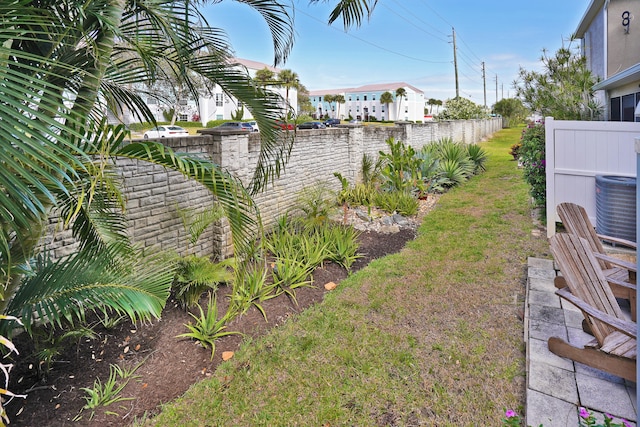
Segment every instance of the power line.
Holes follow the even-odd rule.
[[[414,12],[409,10],[396,0],[392,0],[397,4],[397,6],[407,12],[407,16],[411,16],[423,24],[433,29],[445,37],[449,35],[441,31],[434,26],[423,20],[418,17]],[[416,25],[407,19],[406,17],[399,14],[389,7],[384,4],[380,4],[398,16],[402,19],[408,22],[413,26],[417,28],[421,31],[445,43],[449,43],[446,39],[442,38],[431,33]]]
[[[409,55],[404,54],[382,46],[378,45],[367,40],[363,38],[356,36],[352,33],[346,32],[330,25],[319,19],[299,9],[295,12],[306,16],[324,25],[349,37],[351,37],[376,48],[398,56],[420,62],[434,64],[444,64],[452,62],[450,61],[432,61],[414,57]]]

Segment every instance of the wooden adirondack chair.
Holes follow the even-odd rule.
[[[550,239],[551,250],[569,287],[557,290],[556,294],[573,304],[581,310],[595,338],[583,348],[576,347],[557,337],[553,337],[548,340],[548,349],[555,354],[610,373],[631,381],[636,381],[636,347],[637,333],[636,322],[626,321],[598,262],[590,248],[588,242],[572,234],[558,233]]]
[[[636,285],[637,266],[632,263],[607,255],[602,244],[603,240],[637,250],[637,244],[629,240],[598,234],[590,221],[585,209],[575,203],[564,202],[557,205],[557,212],[564,226],[569,233],[579,236],[587,241],[605,275],[611,286],[614,295],[618,298],[628,299],[630,303],[632,320],[636,321],[636,287],[631,285]],[[556,287],[561,288],[565,286],[563,278],[558,277],[556,281]]]

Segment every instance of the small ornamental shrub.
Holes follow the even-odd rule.
[[[520,142],[522,146],[519,151],[524,170],[524,177],[530,188],[530,193],[534,201],[535,206],[544,208],[546,205],[546,172],[545,149],[545,131],[544,124],[537,123],[530,124],[524,129]]]

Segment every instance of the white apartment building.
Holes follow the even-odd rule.
[[[367,85],[355,88],[323,90],[309,91],[310,101],[316,110],[315,117],[323,117],[327,115],[332,118],[346,119],[350,117],[357,120],[369,121],[372,117],[379,121],[407,121],[422,122],[424,118],[424,111],[425,105],[424,92],[417,88],[404,82]],[[346,101],[338,106],[336,102],[325,102],[326,95],[342,95]],[[387,104],[380,103],[380,96],[386,92],[391,93],[394,102]],[[405,95],[401,97],[396,97],[396,92],[399,87],[405,89]]]
[[[224,92],[219,85],[215,85],[209,93],[201,95],[198,103],[190,96],[180,100],[176,109],[177,121],[199,121],[205,126],[207,122],[214,120],[231,120],[233,115],[242,107],[240,102],[234,97]],[[282,70],[263,63],[234,57],[233,63],[237,63],[247,71],[251,77],[255,76],[256,71],[267,68],[276,74]],[[165,121],[163,111],[171,110],[172,106],[160,103],[157,99],[150,96],[145,100],[157,121]],[[287,89],[271,86],[267,89],[280,94],[283,100],[282,104],[283,116],[287,111],[287,104],[284,100]],[[297,92],[296,88],[290,88],[288,104],[293,110],[297,112]],[[125,113],[123,119],[124,123],[131,123],[134,115]],[[243,120],[254,118],[248,109],[244,108]]]

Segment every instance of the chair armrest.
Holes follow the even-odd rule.
[[[605,235],[597,234],[598,238],[605,241],[625,246],[629,248],[636,249],[637,251],[637,243],[629,240],[610,236]]]
[[[614,285],[625,289],[633,292],[637,292],[637,286],[633,284],[623,281],[611,278],[606,278],[607,282],[611,285]]]
[[[582,300],[576,297],[570,292],[568,288],[564,288],[556,291],[555,293],[562,298],[565,299],[577,307],[585,313],[597,319],[619,331],[633,338],[637,338],[637,330],[636,323],[626,321],[610,315],[588,304]]]
[[[618,258],[603,254],[598,253],[594,253],[594,256],[598,259],[608,262],[608,263],[622,267],[630,271],[637,272],[637,268],[636,264]]]

